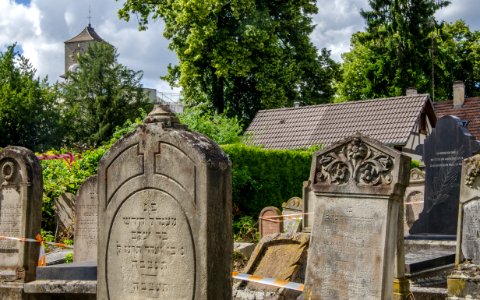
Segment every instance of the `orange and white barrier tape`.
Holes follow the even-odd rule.
[[[269,221],[275,223],[280,223],[283,221],[274,220],[277,219],[298,220],[302,220],[304,218],[301,216],[305,215],[314,214],[312,213],[297,213],[295,214],[290,214],[274,216],[260,217],[259,218],[259,219]]]
[[[38,233],[35,239],[29,238],[21,238],[15,237],[1,236],[0,234],[0,240],[12,240],[22,242],[32,242],[39,243],[40,245],[40,250],[39,255],[38,266],[46,266],[46,256],[45,249],[44,245],[46,244],[58,247],[73,249],[75,247],[61,243],[48,242],[44,241],[41,235],[39,234]]]
[[[243,280],[273,286],[299,291],[303,292],[304,288],[304,284],[303,284],[281,280],[273,278],[264,277],[253,275],[240,273],[236,272],[232,272],[232,277],[235,279]]]

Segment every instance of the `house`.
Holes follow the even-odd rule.
[[[406,96],[378,99],[287,108],[263,110],[259,111],[246,131],[251,135],[253,144],[274,149],[288,149],[305,148],[315,145],[327,146],[350,135],[359,132],[405,153],[419,160],[419,157],[413,154],[417,145],[422,144],[435,125],[436,121],[432,102],[428,94],[418,94],[414,91],[408,92]]]
[[[480,97],[465,98],[465,88],[463,82],[458,81],[453,84],[453,91],[454,99],[444,102],[434,103],[434,109],[438,119],[445,115],[452,115],[457,117],[467,122],[467,126],[466,127],[471,134],[478,140],[480,137]]]

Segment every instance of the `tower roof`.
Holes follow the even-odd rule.
[[[95,31],[93,27],[89,24],[84,28],[85,29],[76,36],[64,42],[67,43],[77,42],[94,41],[99,41],[99,42],[103,41],[103,40]]]

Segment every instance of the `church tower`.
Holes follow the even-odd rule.
[[[104,41],[95,31],[90,23],[84,29],[84,30],[74,37],[64,42],[65,44],[65,75],[69,70],[74,71],[77,64],[77,58],[78,54],[85,53],[91,43]]]

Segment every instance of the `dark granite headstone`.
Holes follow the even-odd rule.
[[[471,156],[480,150],[480,145],[470,133],[466,129],[464,121],[454,116],[444,116],[438,120],[436,126],[431,135],[427,138],[423,147],[423,159],[426,166],[424,208],[418,220],[415,222],[410,230],[410,234],[445,235],[453,237],[456,233],[458,212],[460,185],[461,164],[463,159]]]

